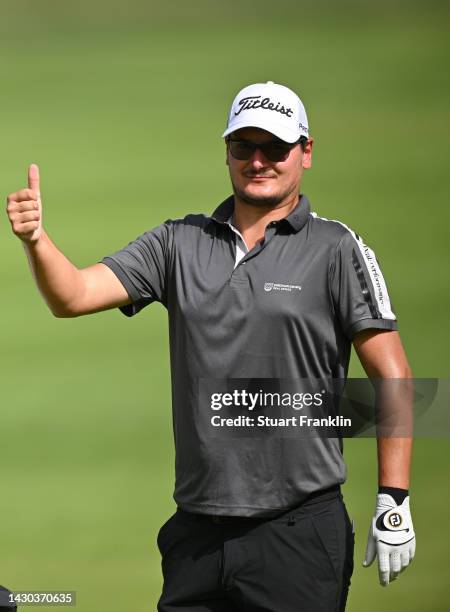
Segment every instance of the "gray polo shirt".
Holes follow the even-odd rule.
[[[233,213],[234,200],[231,195],[210,216],[192,213],[182,219],[170,220],[143,234],[124,248],[102,260],[119,278],[133,302],[120,310],[130,317],[155,300],[161,302],[168,310],[169,320],[174,438],[176,453],[176,478],[174,499],[182,509],[199,513],[254,516],[269,516],[297,505],[310,493],[345,481],[346,469],[342,454],[342,441],[337,438],[304,438],[263,435],[251,437],[214,434],[204,424],[211,408],[204,403],[200,390],[203,381],[238,379],[326,379],[347,377],[352,339],[356,333],[367,328],[395,330],[397,325],[381,270],[374,254],[353,231],[340,222],[322,218],[310,211],[309,200],[302,194],[296,207],[286,218],[268,224],[263,242],[237,257],[236,234],[228,222]]]

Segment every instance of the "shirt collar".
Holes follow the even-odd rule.
[[[304,195],[300,195],[299,200],[296,206],[287,217],[283,218],[282,221],[287,222],[296,233],[302,229],[306,223],[310,212],[310,204],[308,198]],[[234,197],[232,194],[218,206],[211,215],[211,218],[218,222],[225,223],[229,221],[233,214],[234,210]]]

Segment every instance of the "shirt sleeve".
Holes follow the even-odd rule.
[[[172,221],[168,219],[165,223],[141,235],[122,249],[103,258],[100,262],[106,265],[114,272],[125,288],[132,302],[119,308],[125,315],[130,317],[138,313],[142,308],[155,301],[159,302],[167,307],[167,290],[169,262],[172,239]]]
[[[335,309],[345,334],[351,341],[357,332],[369,328],[392,330],[397,330],[397,319],[392,307],[384,278],[374,252],[367,246],[357,234],[349,230],[341,239],[336,249],[334,261],[331,267],[331,290]]]

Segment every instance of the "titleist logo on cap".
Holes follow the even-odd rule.
[[[293,111],[291,108],[286,108],[278,102],[276,103],[272,102],[270,98],[266,97],[261,100],[261,95],[256,96],[251,96],[243,98],[237,102],[240,107],[239,110],[233,112],[235,115],[239,115],[242,111],[252,109],[261,108],[267,110],[278,112],[288,117],[292,117]]]

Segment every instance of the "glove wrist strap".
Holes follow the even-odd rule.
[[[383,486],[379,486],[378,490],[378,494],[389,494],[393,498],[397,505],[401,505],[406,497],[409,495],[409,490],[393,487]]]

